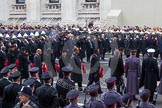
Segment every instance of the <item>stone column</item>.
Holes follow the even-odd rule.
[[[26,12],[27,16],[27,22],[35,22],[36,23],[40,21],[41,17],[41,0],[26,0],[26,10],[27,14]]]
[[[8,20],[9,18],[9,12],[10,6],[9,8],[10,3],[9,0],[0,0],[0,22],[3,22]]]
[[[100,22],[102,23],[103,22],[107,22],[108,14],[110,12],[111,8],[111,0],[99,0],[100,2]]]
[[[62,24],[72,24],[76,22],[77,18],[77,1],[79,0],[61,0],[61,12]]]

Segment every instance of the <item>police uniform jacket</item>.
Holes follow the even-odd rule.
[[[119,108],[123,106],[121,95],[114,90],[110,90],[108,91],[104,93],[103,92],[102,98],[103,102],[106,98],[115,98],[117,103],[117,107],[119,107]]]
[[[11,80],[10,82],[7,78],[4,78],[0,79],[0,97],[2,98],[3,97],[3,93],[4,89],[7,85],[11,84]]]
[[[2,106],[4,108],[13,108],[16,103],[15,104],[16,100],[15,102],[17,95],[18,97],[18,93],[21,89],[21,86],[20,85],[16,83],[13,83],[5,87],[4,92]]]
[[[58,108],[58,100],[57,95],[58,97],[57,92],[57,90],[53,87],[48,84],[45,84],[43,85],[38,88],[37,87],[36,94],[36,95],[38,98],[40,108]]]
[[[66,98],[66,95],[70,90],[75,89],[75,83],[71,80],[65,77],[63,78],[58,80],[56,84],[56,88],[58,92],[58,94],[59,102],[60,106],[64,107],[65,106],[69,103],[68,102]]]

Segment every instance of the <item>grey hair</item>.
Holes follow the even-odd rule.
[[[116,49],[115,48],[114,55],[119,55],[119,51],[120,50]]]

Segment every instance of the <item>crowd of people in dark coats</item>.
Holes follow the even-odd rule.
[[[24,24],[19,26],[7,25],[0,25],[0,68],[1,72],[0,87],[0,107],[5,108],[22,108],[25,106],[36,108],[62,108],[68,106],[65,108],[78,108],[78,92],[82,91],[89,94],[91,98],[84,105],[85,108],[94,108],[99,104],[98,108],[116,108],[122,107],[131,108],[133,100],[135,100],[138,93],[139,95],[139,88],[144,86],[144,90],[140,95],[142,102],[138,106],[150,106],[154,108],[155,106],[149,103],[153,101],[153,97],[157,87],[157,81],[160,81],[161,75],[159,75],[158,58],[162,59],[162,28],[158,27],[151,28],[146,26],[142,27],[134,26],[115,27],[117,26],[105,27],[96,27],[91,24],[86,27],[82,27],[78,25],[65,25],[61,27],[59,24],[52,26],[32,26]],[[111,77],[106,80],[108,92],[103,92],[100,84],[101,66],[99,61],[105,61],[105,57],[106,53],[112,54],[108,63],[111,70]],[[90,63],[90,69],[88,81],[86,89],[82,87],[83,76],[82,73],[85,61]],[[122,78],[125,71],[127,81],[125,89],[121,89],[121,85],[125,83]],[[56,87],[53,87],[54,77],[57,77],[57,73],[59,78],[56,83]],[[96,96],[103,93],[102,99],[97,101]],[[78,83],[78,91],[73,89],[75,89],[75,83]],[[158,93],[161,94],[161,85],[158,89]],[[142,66],[141,68],[140,57],[143,58]],[[123,59],[124,54],[126,58],[124,63]],[[125,92],[128,94],[121,96]],[[117,86],[117,91],[115,90]]]

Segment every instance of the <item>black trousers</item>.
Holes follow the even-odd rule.
[[[162,52],[160,52],[160,57],[162,61]]]

